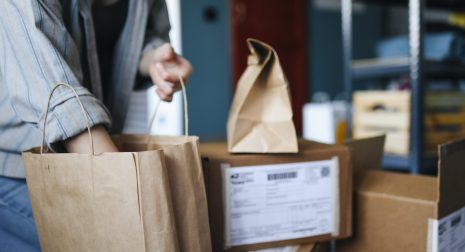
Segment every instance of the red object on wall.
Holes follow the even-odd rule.
[[[302,129],[302,109],[304,104],[307,100],[308,88],[309,84],[308,79],[308,74],[309,69],[308,60],[308,28],[307,30],[308,15],[307,0],[231,0],[232,61],[233,75],[233,88],[234,90],[238,80],[246,67],[247,57],[249,53],[246,44],[246,38],[254,38],[262,41],[272,46],[276,51],[280,59],[281,64],[289,82],[292,99],[292,104],[294,117],[294,121],[298,134],[301,135]]]

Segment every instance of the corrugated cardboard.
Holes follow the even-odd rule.
[[[452,142],[439,148],[439,164],[438,177],[426,176],[417,176],[377,170],[380,165],[379,160],[365,160],[371,155],[363,155],[363,150],[369,150],[380,154],[383,150],[383,138],[374,138],[357,142],[353,147],[353,159],[363,163],[365,166],[355,165],[361,169],[355,171],[354,178],[355,202],[354,236],[347,240],[338,242],[337,251],[347,252],[396,251],[423,252],[428,251],[428,219],[438,220],[465,206],[465,170],[463,166],[465,162],[465,141]]]
[[[352,232],[352,209],[351,205],[352,199],[352,171],[349,148],[345,146],[328,145],[309,141],[299,141],[299,153],[295,154],[244,154],[236,155],[228,153],[226,143],[208,143],[200,145],[200,151],[203,158],[204,170],[205,178],[207,186],[207,195],[209,207],[210,223],[212,235],[213,251],[224,251],[224,220],[223,191],[221,169],[221,163],[227,163],[233,166],[258,165],[284,163],[291,163],[309,161],[325,160],[330,159],[336,155],[339,159],[339,194],[340,216],[339,235],[335,237],[329,235],[325,235],[289,240],[238,246],[230,248],[225,251],[247,251],[274,247],[278,247],[338,239],[346,238],[350,236]]]
[[[304,244],[300,245],[283,247],[268,249],[252,251],[255,252],[328,252],[330,251],[330,247],[328,242],[322,242],[318,243]]]

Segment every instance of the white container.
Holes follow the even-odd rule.
[[[342,101],[332,101],[334,102],[312,103],[308,103],[303,106],[303,137],[306,139],[329,144],[342,143],[345,139],[347,120],[348,106],[346,102]]]

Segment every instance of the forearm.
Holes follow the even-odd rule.
[[[98,154],[106,152],[118,152],[118,150],[104,126],[100,125],[91,128],[91,133],[93,138],[94,148],[95,153],[93,154]],[[92,150],[91,149],[91,145],[89,136],[87,130],[78,135],[63,142],[68,152],[73,153],[83,153],[90,154]]]

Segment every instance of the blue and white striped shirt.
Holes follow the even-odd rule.
[[[103,124],[109,127],[113,118],[112,132],[121,132],[124,123],[129,97],[134,85],[142,52],[156,47],[168,41],[169,20],[164,0],[130,0],[128,14],[124,28],[115,48],[113,70],[111,78],[113,84],[104,91],[102,88],[91,9],[91,0],[0,0],[0,175],[21,178],[25,176],[21,156],[21,152],[40,145],[40,138],[45,108],[50,91],[56,83],[66,82],[75,87],[88,114],[92,125]],[[82,132],[85,128],[78,104],[70,90],[60,89],[54,94],[49,110],[49,117],[46,128],[46,143],[53,143],[65,140]],[[103,93],[113,98],[105,106],[102,102]]]

